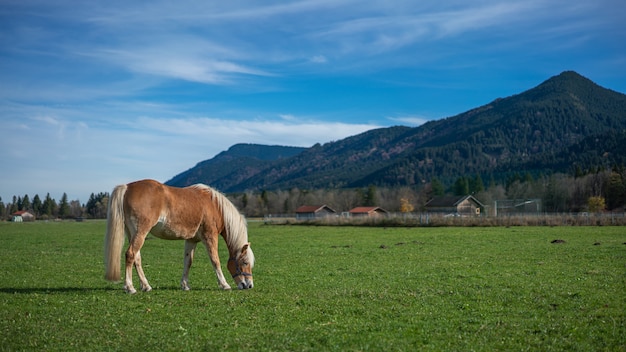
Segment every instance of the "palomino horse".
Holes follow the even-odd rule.
[[[129,293],[136,293],[132,280],[132,268],[134,264],[140,280],[141,289],[148,292],[152,289],[147,280],[142,268],[140,251],[149,232],[161,239],[174,239],[185,240],[184,264],[181,284],[182,290],[189,290],[188,276],[197,243],[201,242],[205,245],[217,277],[219,287],[226,290],[231,288],[226,281],[222,271],[218,254],[218,235],[221,234],[227,245],[229,252],[228,268],[239,289],[253,288],[252,270],[255,260],[248,239],[245,219],[225,196],[208,186],[199,184],[183,188],[170,187],[153,180],[143,180],[115,187],[110,198],[107,219],[107,230],[105,240],[105,254],[106,280],[113,281],[120,281],[120,259],[125,233],[129,243],[126,255],[125,291]]]

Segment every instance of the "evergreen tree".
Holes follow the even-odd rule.
[[[439,179],[435,178],[434,177],[431,181],[431,185],[432,193],[433,196],[441,196],[445,194],[445,189],[443,185]]]
[[[51,217],[55,211],[56,205],[55,201],[51,198],[49,193],[47,193],[42,205],[42,214]]]
[[[38,194],[36,194],[33,199],[32,206],[33,211],[35,216],[40,216],[42,211],[42,202]]]
[[[456,181],[454,185],[453,190],[454,194],[460,196],[466,195],[470,193],[468,179],[465,177],[459,177]]]
[[[244,193],[242,197],[242,204],[243,208],[246,208],[248,205],[248,198],[247,193]]]
[[[376,206],[377,202],[378,202],[376,194],[376,187],[372,185],[371,184],[368,188],[366,196],[364,201],[364,205],[369,206]]]
[[[477,175],[472,181],[472,183],[470,189],[470,193],[473,194],[481,192],[485,190],[484,184],[480,175],[481,174],[477,174]]]
[[[91,193],[89,198],[86,204],[86,211],[91,217],[96,218],[97,208],[97,201],[94,193]]]
[[[13,200],[10,206],[9,210],[10,214],[12,214],[18,211],[18,209],[19,211],[17,198],[14,194],[13,199]]]
[[[90,197],[85,206],[85,210],[88,215],[93,218],[106,218],[106,210],[107,210],[109,194],[105,192],[101,192],[97,194],[91,193]]]
[[[583,172],[581,167],[579,166],[581,165],[576,165],[574,175],[575,178],[579,178],[583,176],[584,176],[584,172]]]
[[[534,180],[532,176],[529,172],[526,172],[524,179],[524,182],[529,184],[533,182],[534,182]]]
[[[22,199],[22,203],[21,210],[25,210],[26,211],[31,210],[31,208],[32,206],[28,195],[26,193]]]
[[[622,201],[624,197],[625,190],[624,186],[624,182],[620,173],[614,171],[610,173],[608,182],[606,185],[605,197],[606,201],[607,209],[612,210],[622,205]]]
[[[70,208],[67,195],[66,193],[63,193],[59,206],[59,217],[62,218],[67,218],[70,214]]]

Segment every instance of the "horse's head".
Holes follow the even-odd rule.
[[[246,243],[238,253],[236,253],[234,257],[230,256],[227,267],[239,289],[249,289],[253,288],[253,281],[252,270],[255,260],[254,255],[250,247],[250,243]]]

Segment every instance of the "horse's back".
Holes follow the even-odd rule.
[[[134,209],[160,209],[165,202],[165,194],[164,185],[154,180],[143,180],[130,183],[128,183],[124,202],[127,207]]]
[[[128,184],[125,200],[126,213],[137,218],[141,217],[143,221],[150,223],[153,228],[151,232],[158,237],[167,238],[189,238],[194,236],[204,217],[204,212],[211,203],[207,201],[209,194],[200,190],[190,187],[185,188],[171,187],[154,180],[142,180]]]

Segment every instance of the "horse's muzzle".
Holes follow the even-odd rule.
[[[248,279],[245,279],[238,284],[238,289],[242,290],[245,289],[252,289],[254,285],[252,280]]]

